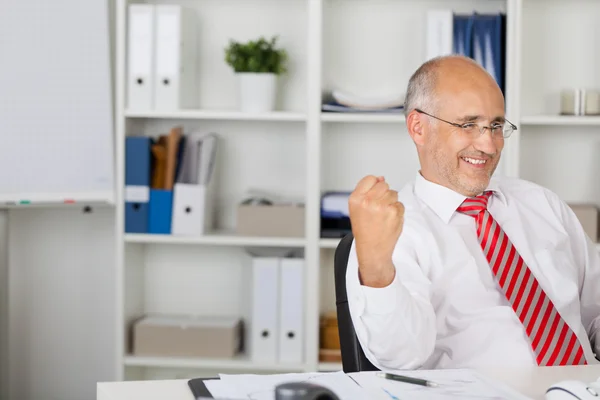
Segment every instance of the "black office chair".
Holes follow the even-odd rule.
[[[346,288],[346,273],[348,260],[353,238],[352,233],[349,233],[341,240],[336,249],[334,259],[334,274],[336,298],[336,304],[341,351],[343,370],[345,373],[364,371],[379,371],[366,357],[357,338],[349,311],[348,300]]]

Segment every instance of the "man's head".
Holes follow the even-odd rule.
[[[421,173],[426,179],[447,187],[466,196],[474,196],[485,190],[493,173],[497,167],[504,144],[502,127],[505,123],[504,101],[503,94],[493,78],[479,65],[471,59],[460,56],[446,56],[430,60],[422,65],[411,77],[406,94],[405,111],[408,131],[416,145],[421,165]],[[482,135],[477,127],[495,127],[494,133],[487,128]],[[469,129],[456,126],[451,124],[457,124]]]

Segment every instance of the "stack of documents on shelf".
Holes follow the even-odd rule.
[[[404,101],[403,96],[397,94],[374,97],[361,96],[338,90],[331,92],[331,99],[326,100],[322,106],[322,111],[328,112],[371,113],[401,113],[404,107],[403,103]]]
[[[332,391],[342,400],[350,399],[357,400],[367,399],[374,400],[423,399],[431,400],[454,399],[484,399],[527,400],[528,398],[520,394],[503,384],[470,370],[455,370],[441,369],[433,370],[402,371],[402,375],[424,379],[437,383],[438,387],[430,387],[390,380],[378,376],[379,372],[363,372],[346,374],[342,372],[324,373],[308,373],[269,375],[232,375],[220,374],[220,380],[205,381],[206,387],[215,398],[229,398],[234,399],[249,398],[257,400],[273,400],[275,396],[275,390],[278,385],[290,382],[310,382],[324,387]]]
[[[504,93],[505,86],[505,59],[506,37],[506,17],[503,13],[487,14],[474,13],[469,15],[455,13],[451,10],[430,10],[427,14],[427,37],[426,60],[439,56],[451,54],[459,54],[472,58],[485,68],[495,79]]]
[[[186,235],[201,234],[212,226],[211,214],[214,167],[216,161],[217,135],[198,133],[184,134],[182,127],[173,127],[167,135],[161,135],[156,139],[144,136],[138,137],[131,136],[126,138],[125,181],[125,232],[130,233],[177,234]]]

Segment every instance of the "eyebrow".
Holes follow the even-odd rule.
[[[467,115],[458,119],[459,122],[474,122],[482,119],[482,116],[478,115]],[[503,123],[506,121],[505,117],[501,116],[497,116],[491,121],[494,122],[498,122]]]

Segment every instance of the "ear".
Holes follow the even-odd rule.
[[[423,146],[425,143],[426,128],[424,124],[426,123],[423,117],[423,115],[414,110],[407,115],[406,120],[406,124],[408,132],[414,142],[418,146]]]

